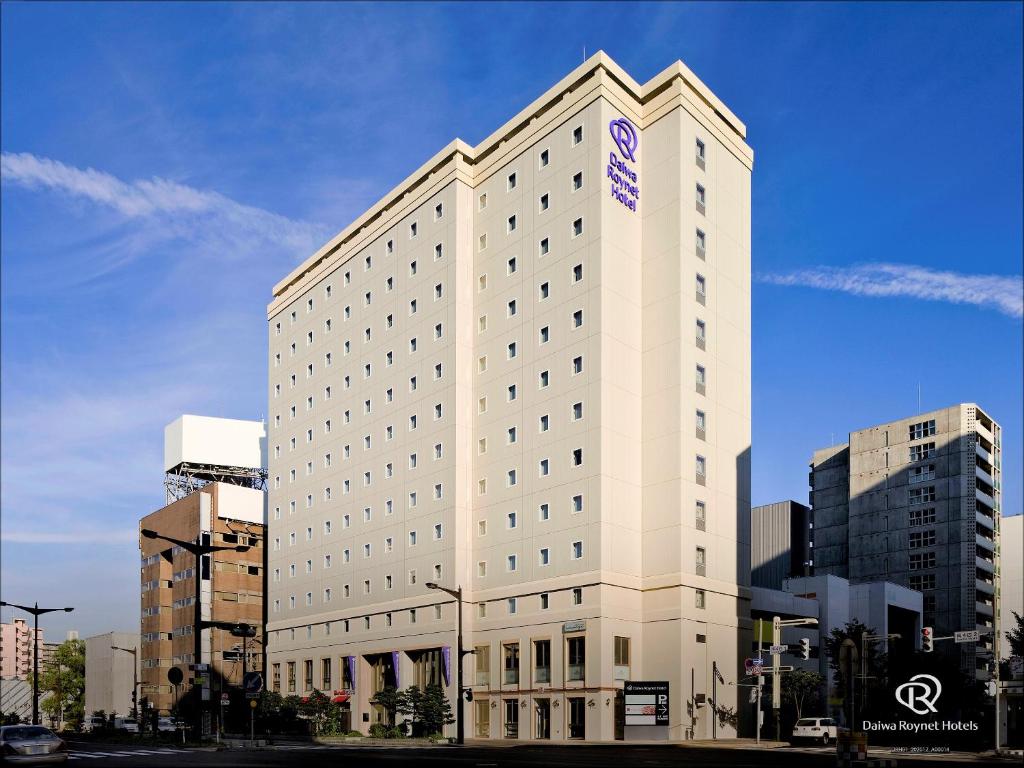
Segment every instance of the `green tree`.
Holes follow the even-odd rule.
[[[1012,656],[1024,657],[1024,618],[1015,611],[1012,611],[1017,626],[1005,633],[1006,637],[1010,644],[1010,651]]]
[[[40,707],[52,723],[59,723],[61,727],[79,728],[84,718],[85,656],[85,643],[81,640],[67,640],[58,647],[40,676],[39,688],[42,694],[49,693],[46,697],[41,699]]]
[[[805,704],[813,707],[820,701],[825,679],[821,674],[807,670],[800,669],[783,675],[781,689],[783,700],[792,704],[795,711],[795,717],[798,721],[802,716],[803,708]]]
[[[417,686],[412,686],[398,694],[396,705],[396,712],[410,720],[411,736],[420,736],[423,728],[422,716],[425,697],[424,692]]]
[[[339,729],[339,709],[325,693],[314,689],[311,693],[300,700],[298,708],[298,714],[311,722],[313,734],[318,735],[335,734]]]
[[[370,703],[383,708],[386,714],[387,724],[392,727],[394,726],[399,704],[401,700],[401,695],[395,687],[388,686],[375,694]]]
[[[425,734],[429,735],[442,733],[444,725],[454,723],[455,719],[452,712],[452,705],[446,697],[442,687],[435,685],[430,685],[424,690],[421,713],[421,719]]]
[[[835,672],[837,694],[845,697],[848,684],[840,665],[840,649],[845,639],[852,639],[860,653],[863,633],[877,634],[875,630],[868,627],[862,622],[855,618],[842,628],[834,628],[823,642],[829,661],[829,665]],[[888,677],[888,657],[878,642],[869,642],[865,667],[868,678],[866,683],[868,690],[885,687]],[[861,691],[862,682],[858,680],[854,690]],[[856,675],[860,675],[859,666]]]

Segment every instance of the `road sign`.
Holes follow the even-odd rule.
[[[794,667],[790,665],[783,665],[776,667],[769,667],[764,669],[762,674],[769,675],[767,674],[772,674],[775,672],[789,672],[794,670]]]
[[[251,702],[250,700],[250,706],[253,710],[257,707],[258,703],[256,700],[252,700]]]
[[[788,645],[781,644],[779,645],[772,645],[769,650],[772,655],[780,655],[784,653],[788,650]]]
[[[958,643],[979,642],[980,638],[980,632],[976,630],[969,630],[967,631],[958,631],[954,633],[955,642]]]
[[[762,673],[763,664],[763,660],[759,658],[745,658],[744,665],[745,672],[749,675],[751,674],[758,675]]]
[[[258,671],[248,671],[243,678],[243,687],[246,697],[253,699],[258,697],[264,686],[262,674]]]
[[[222,693],[220,701],[221,706],[228,706],[230,699],[228,693]]]
[[[178,685],[183,681],[184,677],[182,670],[178,667],[172,667],[168,669],[167,676],[168,681],[173,685]]]

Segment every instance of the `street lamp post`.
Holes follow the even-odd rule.
[[[457,727],[457,743],[460,745],[464,744],[464,701],[463,678],[463,657],[474,652],[463,650],[463,622],[462,618],[463,598],[463,591],[460,585],[454,590],[441,586],[435,582],[427,582],[426,587],[433,590],[440,590],[454,597],[457,603],[457,696],[458,700],[456,713]]]
[[[194,668],[201,664],[202,652],[202,611],[201,607],[202,557],[217,551],[229,550],[239,552],[246,552],[251,548],[247,545],[223,546],[209,544],[209,534],[199,534],[193,542],[185,541],[162,535],[150,529],[141,529],[141,536],[150,539],[160,539],[174,544],[191,553],[195,558],[194,575],[196,588],[195,599],[195,614],[193,631],[194,639]],[[195,738],[201,741],[203,729],[203,706],[202,708],[201,692],[197,700],[195,726]],[[196,668],[194,678],[199,678],[198,668]]]
[[[137,648],[127,648],[111,646],[111,650],[117,650],[129,653],[133,656],[133,686],[132,693],[133,717],[139,725],[140,731],[142,730],[142,724],[139,720],[138,713],[138,685],[139,687],[138,674]]]
[[[37,601],[32,607],[0,601],[0,606],[14,607],[32,614],[34,618],[34,633],[33,642],[34,646],[33,661],[33,725],[39,725],[39,714],[38,710],[39,696],[38,688],[39,674],[38,664],[39,658],[39,616],[46,613],[62,611],[67,612],[73,611],[74,607],[56,608],[39,608]]]

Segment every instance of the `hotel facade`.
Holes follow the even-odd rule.
[[[274,287],[269,319],[268,687],[288,696],[322,689],[344,705],[352,728],[365,731],[385,715],[371,700],[384,686],[441,685],[456,706],[456,603],[427,583],[464,591],[464,684],[474,696],[465,708],[467,737],[610,740],[629,736],[622,693],[623,681],[666,681],[670,689],[668,739],[701,738],[712,734],[713,663],[735,683],[750,645],[749,486],[750,410],[750,151],[742,124],[681,61],[642,85],[599,52],[475,148],[456,139]],[[744,711],[733,686],[717,683],[718,705]]]

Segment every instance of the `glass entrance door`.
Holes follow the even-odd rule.
[[[550,739],[550,699],[537,699],[535,702],[535,738],[540,739]]]
[[[505,738],[514,739],[518,739],[519,709],[519,704],[518,699],[504,699],[504,715]]]
[[[568,699],[569,711],[568,735],[570,739],[585,739],[585,701],[583,697],[572,697]]]

